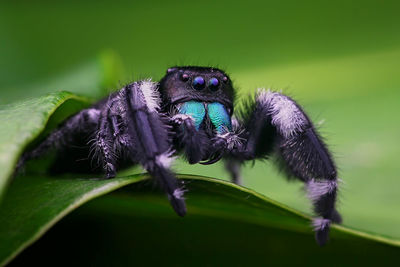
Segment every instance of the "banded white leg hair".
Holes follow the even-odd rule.
[[[322,245],[327,242],[329,234],[329,227],[332,222],[341,222],[341,218],[335,207],[338,184],[336,168],[329,152],[307,115],[293,99],[280,93],[268,90],[260,89],[256,95],[255,99],[249,102],[240,116],[245,132],[241,137],[248,142],[231,154],[239,161],[270,157],[272,154],[276,154],[288,176],[297,178],[304,182],[307,188],[308,194],[317,216],[313,222],[317,243]]]
[[[329,226],[331,222],[341,222],[340,216],[335,209],[335,205],[337,190],[337,174],[335,166],[331,156],[325,145],[319,136],[310,120],[305,113],[294,100],[280,93],[262,90],[260,90],[257,97],[257,102],[266,107],[266,115],[271,117],[271,124],[276,127],[277,131],[280,136],[279,152],[290,173],[294,176],[304,181],[307,187],[308,195],[314,206],[314,210],[319,217],[314,219],[313,224],[316,235],[317,242],[321,245],[326,244],[329,231]]]

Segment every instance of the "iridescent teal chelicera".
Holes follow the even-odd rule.
[[[194,120],[194,123],[197,130],[198,130],[200,126],[204,119],[206,111],[205,110],[204,103],[193,101],[183,103],[180,107],[178,111],[182,114],[190,115]]]
[[[222,134],[232,130],[231,119],[226,109],[222,104],[217,102],[207,103],[207,114],[215,128],[218,134]],[[194,123],[197,130],[199,130],[200,126],[204,119],[206,113],[205,104],[201,102],[193,101],[183,103],[180,107],[178,111],[182,114],[190,115],[194,119]]]
[[[227,131],[231,131],[232,129],[231,119],[227,111],[224,106],[220,103],[216,102],[212,103],[209,103],[207,106],[208,115],[215,128],[219,134],[226,133]]]

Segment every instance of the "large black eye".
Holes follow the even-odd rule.
[[[199,76],[198,76],[194,78],[192,84],[193,88],[197,90],[202,90],[205,86],[205,81],[203,77]]]
[[[214,77],[209,80],[209,85],[208,85],[211,91],[217,91],[219,86],[219,82],[220,83],[218,79]]]

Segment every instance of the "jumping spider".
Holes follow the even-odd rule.
[[[144,80],[132,83],[90,107],[72,116],[35,148],[22,156],[18,166],[23,166],[25,161],[41,156],[51,148],[57,148],[59,152],[53,168],[56,172],[75,171],[93,171],[91,160],[98,159],[107,178],[115,177],[117,169],[134,164],[139,163],[159,182],[166,193],[175,212],[182,217],[186,212],[183,188],[169,167],[178,152],[182,153],[190,164],[212,164],[223,158],[234,182],[239,183],[239,167],[244,161],[267,158],[273,155],[278,156],[290,177],[295,177],[304,182],[318,218],[313,221],[318,244],[323,245],[327,241],[331,222],[340,222],[341,218],[335,207],[338,183],[337,174],[333,160],[310,120],[299,105],[289,97],[277,92],[259,90],[255,97],[247,102],[241,112],[234,115],[234,104],[235,92],[231,81],[227,74],[218,68],[186,66],[170,68],[159,83]]]

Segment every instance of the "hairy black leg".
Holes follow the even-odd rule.
[[[116,155],[114,149],[114,139],[110,122],[108,121],[110,120],[109,113],[109,109],[105,109],[102,113],[99,122],[98,131],[95,138],[94,148],[97,150],[98,154],[103,165],[103,167],[107,179],[115,177],[116,173]]]
[[[196,129],[193,118],[191,116],[183,114],[177,114],[171,118],[171,123],[174,124],[176,133],[176,141],[179,147],[183,147],[185,156],[190,164],[195,164],[199,162],[204,159],[207,154],[207,150],[206,150],[209,145],[209,139],[204,131]]]
[[[169,166],[173,160],[171,148],[172,143],[169,135],[170,129],[168,119],[159,113],[159,97],[156,84],[149,81],[143,81],[128,85],[121,93],[125,100],[126,115],[124,119],[127,123],[127,131],[131,137],[130,152],[133,161],[140,162],[145,168],[160,184],[166,193],[172,206],[178,215],[183,216],[186,214],[186,207],[183,195],[184,191],[181,187],[174,174],[169,170]]]
[[[335,207],[338,183],[336,169],[332,157],[307,116],[294,100],[279,93],[267,91],[259,91],[255,101],[250,103],[242,117],[247,130],[244,137],[248,140],[242,151],[236,151],[238,157],[246,159],[267,157],[276,151],[289,175],[296,177],[306,183],[308,195],[314,206],[315,213],[321,217],[314,219],[313,223],[316,234],[317,244],[324,245],[328,239],[330,222],[341,222],[341,218]]]
[[[92,145],[93,149],[97,152],[97,155],[102,163],[106,178],[113,178],[116,174],[116,168],[117,162],[123,154],[124,148],[130,145],[128,138],[125,132],[126,126],[122,119],[123,114],[125,112],[120,94],[117,93],[110,96],[106,102],[103,105],[96,136]]]
[[[54,148],[56,149],[60,149],[73,143],[77,135],[84,134],[89,134],[92,130],[96,128],[100,114],[100,110],[94,108],[90,108],[81,111],[75,115],[66,120],[60,127],[49,134],[44,141],[43,141],[34,149],[23,154],[20,159],[17,166],[17,171],[23,167],[26,161],[32,159],[37,158],[45,154],[50,150]]]
[[[225,166],[226,170],[230,173],[231,179],[232,182],[239,185],[242,185],[242,178],[240,173],[241,165],[241,161],[234,159],[229,158],[225,160]]]

